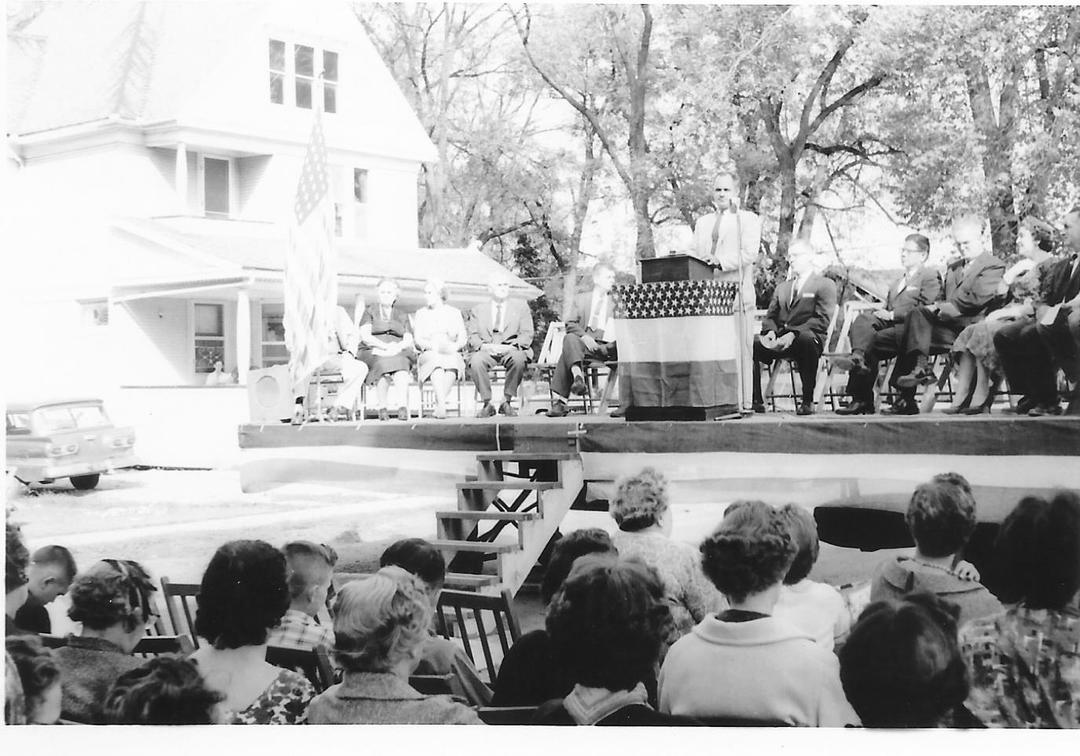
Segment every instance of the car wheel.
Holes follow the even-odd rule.
[[[97,486],[100,479],[100,474],[91,474],[87,475],[73,476],[70,479],[72,484],[76,490],[89,490],[93,489]]]

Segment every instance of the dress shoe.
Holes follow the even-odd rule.
[[[508,400],[504,400],[500,405],[498,409],[499,414],[509,417],[516,416],[517,412],[516,411]]]
[[[385,408],[380,408],[378,411],[378,419],[381,421],[388,421],[390,416],[389,411]]]
[[[989,404],[984,403],[974,407],[969,407],[961,410],[959,414],[968,415],[991,414],[991,409]]]
[[[1069,402],[1064,412],[1065,415],[1070,416],[1075,416],[1080,415],[1080,396],[1074,396]]]
[[[919,407],[913,400],[901,398],[893,406],[882,410],[882,415],[915,415],[919,414]]]
[[[808,401],[803,401],[799,406],[796,412],[797,416],[806,416],[813,415],[815,412],[812,402]]]
[[[574,375],[570,390],[571,394],[578,395],[584,395],[586,392],[586,384],[582,375]]]
[[[565,417],[569,411],[567,403],[562,401],[557,400],[552,403],[551,409],[547,412],[548,417]]]
[[[404,406],[400,406],[397,412],[397,418],[402,421],[408,421],[410,418],[408,409]]]
[[[615,409],[611,411],[609,415],[610,417],[621,418],[626,416],[627,411],[628,407],[620,406]]]
[[[872,402],[868,402],[859,400],[851,400],[848,404],[837,409],[834,414],[845,416],[850,416],[866,414],[867,415],[875,413],[875,408]]]
[[[850,372],[856,374],[865,374],[869,372],[869,367],[862,352],[853,352],[850,356],[850,364],[851,362]]]
[[[761,414],[765,413],[765,405],[760,402],[753,403],[751,408],[754,413]]]
[[[433,417],[436,419],[447,419],[447,412],[446,408],[442,407],[436,407],[433,412]]]
[[[921,385],[928,385],[937,382],[937,377],[935,373],[927,367],[923,367],[914,371],[909,374],[901,376],[896,381],[898,387],[906,389],[914,388]]]
[[[1027,414],[1032,417],[1053,416],[1061,415],[1062,411],[1060,405],[1056,403],[1041,403],[1030,410]]]
[[[1014,409],[1014,413],[1018,415],[1026,415],[1029,411],[1037,406],[1038,402],[1036,398],[1029,395],[1025,395],[1018,401]]]
[[[485,402],[481,408],[477,410],[476,417],[481,418],[493,417],[496,413],[496,410],[490,401]]]

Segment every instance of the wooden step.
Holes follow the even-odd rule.
[[[539,462],[569,460],[579,458],[579,452],[539,452],[517,451],[503,451],[499,452],[485,452],[475,455],[478,461],[534,461]]]
[[[440,550],[449,551],[457,551],[481,553],[507,553],[520,551],[521,547],[518,543],[505,542],[493,543],[477,541],[435,540],[430,543]]]
[[[460,589],[475,589],[497,584],[499,580],[498,576],[494,574],[479,574],[447,573],[445,577],[445,586],[449,588]]]
[[[561,488],[561,483],[553,481],[499,480],[497,481],[469,481],[456,483],[456,489],[461,490],[480,490],[491,491],[514,490],[532,490],[537,491]]]
[[[540,519],[540,513],[535,511],[522,512],[518,511],[506,512],[497,510],[465,511],[453,510],[455,511],[439,511],[435,513],[437,519],[448,519],[471,520],[475,521],[484,520],[509,521],[524,521]]]

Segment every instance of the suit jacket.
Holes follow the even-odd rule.
[[[791,304],[792,290],[795,284],[795,280],[788,280],[781,283],[774,292],[767,314],[763,322],[761,333],[776,332],[779,336],[791,331],[799,333],[808,331],[814,334],[820,344],[824,346],[830,320],[837,305],[837,293],[835,283],[831,280],[818,274],[811,274],[796,302]]]
[[[608,342],[616,340],[614,333],[605,333],[603,329],[595,329],[589,328],[589,322],[592,312],[595,289],[575,295],[566,323],[566,332],[579,336],[588,335],[601,342]],[[608,298],[608,309],[607,318],[611,318],[614,302],[609,291]]]
[[[942,288],[941,277],[935,269],[928,267],[922,267],[907,282],[903,290],[897,291],[897,287],[902,278],[892,285],[888,293],[885,308],[893,313],[894,321],[902,322],[910,312],[918,306],[930,304],[938,300]]]
[[[509,344],[521,349],[531,352],[534,330],[532,314],[526,302],[513,299],[506,299],[505,328],[500,334],[493,334],[494,325],[491,300],[472,308],[467,322],[468,346],[471,351],[478,351],[483,343]]]
[[[946,273],[944,285],[944,299],[957,307],[961,314],[961,320],[972,321],[984,310],[999,293],[1005,269],[1004,262],[988,253],[984,253],[962,266],[957,266],[949,269]]]
[[[1053,263],[1046,271],[1040,282],[1040,293],[1042,301],[1046,304],[1052,306],[1071,299],[1080,293],[1080,270],[1076,276],[1072,277],[1072,266],[1076,257],[1070,256]]]

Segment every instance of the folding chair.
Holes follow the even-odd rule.
[[[771,363],[769,380],[764,394],[769,400],[774,412],[776,408],[774,385],[782,367],[786,367],[789,373],[791,381],[791,399],[796,410],[798,409],[801,392],[801,385],[797,390],[795,377],[798,372],[796,360],[784,357],[778,357]],[[818,362],[815,391],[812,401],[812,405],[815,410],[819,409],[824,388],[823,382],[825,377],[823,370],[827,375],[827,365],[824,352]],[[834,307],[826,333],[824,346],[827,351],[832,340],[838,318],[840,307]]]
[[[420,381],[418,366],[414,371],[413,375],[417,385],[418,400],[417,417],[422,419],[426,414],[430,416],[433,412],[435,407],[435,389],[431,379]],[[464,371],[457,375],[455,384],[450,393],[450,400],[447,404],[447,413],[456,412],[458,417],[463,417],[462,383],[464,379]]]
[[[133,651],[133,655],[149,658],[164,654],[175,654],[185,657],[191,654],[195,649],[194,643],[190,636],[183,634],[177,635],[147,635],[140,640]]]
[[[275,666],[292,670],[304,675],[312,684],[318,693],[323,691],[335,683],[334,669],[330,661],[328,650],[321,646],[311,650],[274,646],[267,646],[265,660]]]
[[[444,589],[439,596],[436,614],[437,631],[444,637],[448,639],[455,635],[459,638],[470,661],[476,664],[471,638],[477,638],[480,643],[490,683],[494,687],[497,675],[497,668],[484,619],[484,614],[489,614],[498,637],[503,657],[520,636],[520,627],[512,610],[510,592],[504,589],[499,595],[480,594],[472,592]],[[472,620],[471,630],[465,612],[471,610]],[[450,622],[447,621],[447,614],[451,615]]]
[[[56,635],[52,634],[45,634],[43,633],[38,636],[44,646],[49,649],[56,649],[64,647],[67,645],[67,636]]]
[[[836,409],[836,392],[833,385],[835,379],[834,372],[843,369],[843,362],[850,359],[851,350],[850,335],[850,328],[855,319],[864,312],[870,312],[882,306],[881,304],[857,300],[850,300],[844,303],[842,310],[842,324],[835,346],[826,343],[826,350],[822,353],[818,379],[815,404],[819,409],[827,390],[832,409]]]
[[[486,725],[523,725],[532,724],[535,715],[538,707],[530,706],[522,706],[518,707],[481,707],[476,711],[479,717]]]
[[[453,683],[455,675],[449,674],[444,675],[411,675],[409,678],[409,685],[419,692],[425,695],[456,695]]]
[[[173,583],[163,575],[160,580],[163,595],[166,607],[172,626],[173,631],[176,635],[187,633],[191,639],[196,649],[200,646],[199,641],[195,628],[195,615],[197,611],[197,599],[200,588],[199,584],[187,583]]]

